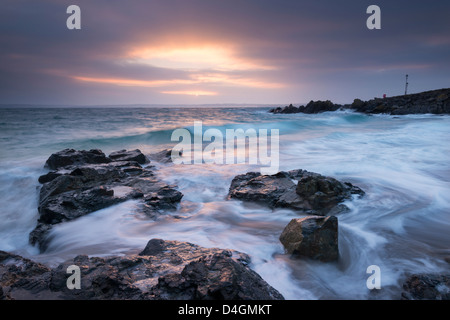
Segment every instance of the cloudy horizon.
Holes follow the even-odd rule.
[[[409,93],[450,87],[450,23],[448,16],[450,5],[448,1],[433,1],[433,5],[420,1],[346,1],[345,5],[336,1],[275,1],[271,0],[221,1],[190,0],[113,2],[104,0],[90,1],[2,1],[0,15],[0,104],[79,105],[153,104],[157,105],[246,104],[286,104],[328,99],[338,103],[351,103],[354,98],[368,99],[385,94],[391,96],[404,94],[405,74],[409,75]],[[366,9],[372,3],[381,7],[381,30],[368,30]],[[66,7],[76,3],[81,9],[81,30],[68,30]]]

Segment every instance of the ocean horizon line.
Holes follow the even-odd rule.
[[[266,104],[232,103],[221,103],[219,104],[110,104],[112,105],[106,104],[78,105],[40,104],[0,104],[0,109],[15,108],[127,108],[180,108],[238,108],[245,107],[249,108],[268,107],[266,108],[277,106],[289,105],[291,103],[270,104],[264,103]],[[296,104],[302,104],[301,102]]]

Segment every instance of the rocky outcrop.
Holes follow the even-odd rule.
[[[121,300],[169,300],[184,299],[209,300],[213,299],[240,300],[266,300],[283,299],[282,295],[248,267],[250,260],[247,255],[236,251],[213,248],[205,248],[186,242],[152,239],[140,254],[102,258],[80,255],[53,268],[48,267],[16,255],[0,251],[0,280],[1,298],[6,299]],[[68,267],[73,265],[80,268],[81,289],[68,289],[67,280],[71,274],[67,274]]]
[[[285,106],[284,108],[279,107],[271,109],[269,112],[277,114],[278,113],[282,114],[286,114],[299,113],[299,107],[296,107],[291,104],[289,106]]]
[[[292,219],[285,228],[280,236],[280,242],[284,245],[286,252],[298,257],[305,257],[326,262],[337,260],[339,256],[338,243],[338,219],[334,216],[308,216],[308,217],[297,219]]]
[[[235,199],[260,203],[266,205],[271,208],[290,208],[304,213],[318,215],[324,215],[338,212],[346,208],[339,203],[345,200],[351,198],[353,194],[361,195],[365,194],[361,189],[347,182],[341,182],[331,177],[323,176],[319,174],[300,169],[287,172],[280,172],[274,175],[262,175],[257,172],[251,172],[237,176],[232,180],[228,196],[231,199]]]
[[[304,113],[313,114],[328,111],[335,111],[341,109],[350,109],[359,112],[371,114],[382,114],[380,113],[395,115],[418,114],[450,114],[450,88],[445,89],[433,90],[415,94],[411,94],[384,98],[376,98],[366,101],[359,99],[354,99],[353,103],[343,105],[335,104],[330,101],[311,101],[305,106],[296,107],[291,104],[283,108],[279,107],[271,109],[268,111],[275,114],[281,114]]]
[[[108,158],[100,150],[80,151],[65,149],[50,156],[45,166],[54,170],[40,177],[38,181],[43,184],[40,190],[39,199],[39,217],[37,225],[30,235],[31,244],[38,244],[40,249],[44,251],[48,244],[47,234],[53,225],[63,222],[72,220],[93,212],[130,199],[141,199],[143,203],[143,210],[149,217],[155,217],[166,210],[175,210],[183,195],[173,186],[165,184],[156,177],[151,166],[142,167],[141,164],[148,163],[148,159],[138,150],[127,151],[123,150],[112,153]]]
[[[363,101],[356,98],[349,108],[359,112],[374,114],[384,113],[394,115],[417,114],[423,114],[427,113],[434,114],[450,114],[450,89],[439,89],[441,90],[436,90],[419,93],[385,98],[377,98],[367,101]]]
[[[403,285],[403,290],[401,297],[404,300],[450,300],[450,274],[414,274],[409,276],[406,280]]]
[[[269,112],[277,114],[278,113],[285,114],[300,113],[313,114],[330,111],[335,111],[343,107],[343,105],[335,104],[328,100],[324,101],[317,100],[319,101],[310,101],[306,106],[302,106],[296,107],[291,104],[283,108],[280,107],[272,109]]]

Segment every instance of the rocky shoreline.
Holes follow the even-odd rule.
[[[279,107],[271,109],[269,112],[276,114],[286,114],[299,113],[314,114],[328,111],[345,110],[350,110],[367,114],[386,114],[395,115],[418,114],[450,114],[450,88],[405,95],[382,98],[375,98],[367,101],[363,101],[359,99],[355,99],[352,104],[344,104],[346,105],[335,104],[330,101],[311,101],[305,106],[294,107],[292,104],[283,108]]]
[[[161,239],[150,239],[141,253],[122,256],[98,257],[79,255],[52,268],[12,253],[0,251],[0,300],[28,299],[99,300],[270,300],[284,300],[283,296],[251,268],[251,260],[248,254],[229,249],[206,248],[184,241],[169,241]],[[170,163],[170,152],[166,150],[146,157],[140,150],[120,150],[107,156],[100,150],[81,150],[65,149],[50,155],[44,166],[50,171],[39,178],[39,217],[36,227],[30,234],[29,241],[44,253],[51,240],[51,230],[54,225],[73,220],[98,210],[132,199],[139,199],[143,213],[150,219],[175,211],[183,197],[175,185],[168,185],[158,179],[152,161],[164,164]],[[285,254],[291,259],[310,259],[327,263],[339,260],[338,231],[338,217],[349,209],[342,202],[366,195],[364,191],[353,184],[304,170],[299,169],[267,176],[252,172],[236,176],[231,182],[228,195],[228,201],[254,202],[269,208],[289,208],[304,217],[294,218],[280,233],[279,240],[285,248]],[[405,282],[400,299],[450,299],[450,275],[411,275]],[[68,266],[80,266],[82,290],[70,290],[67,285]]]

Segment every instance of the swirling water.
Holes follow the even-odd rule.
[[[396,299],[400,297],[402,281],[408,273],[449,271],[449,265],[445,260],[450,254],[450,117],[433,115],[388,116],[384,115],[371,116],[349,112],[338,112],[313,115],[272,115],[267,108],[5,108],[0,110],[0,250],[12,251],[52,266],[78,254],[101,256],[140,251],[151,238],[186,241],[209,247],[231,248],[248,253],[252,259],[251,267],[288,299]],[[28,235],[36,223],[39,184],[36,179],[46,171],[42,166],[50,154],[65,148],[85,149],[98,148],[107,153],[118,150],[139,148],[145,153],[152,153],[173,146],[170,137],[174,129],[190,127],[200,119],[206,128],[278,129],[280,133],[280,170],[305,169],[356,184],[366,191],[366,196],[346,201],[349,211],[338,215],[340,259],[335,263],[323,263],[302,259],[293,259],[285,254],[278,238],[285,225],[299,214],[287,209],[273,210],[253,204],[226,199],[231,180],[237,174],[259,170],[258,166],[246,164],[220,165],[210,164],[188,165],[156,164],[160,178],[169,183],[175,183],[184,195],[178,211],[164,215],[154,221],[139,214],[139,201],[130,201],[92,213],[76,220],[55,226],[51,232],[52,240],[47,251],[41,254],[28,244]],[[371,265],[379,265],[381,272],[381,290],[368,290],[366,268]]]

